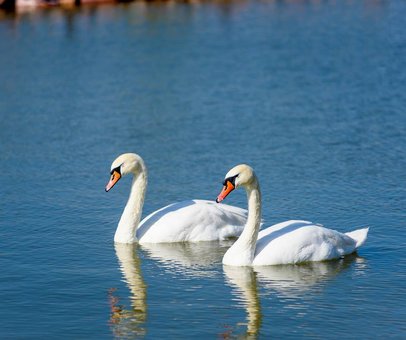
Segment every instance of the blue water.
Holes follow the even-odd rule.
[[[406,24],[406,4],[403,0],[361,1],[221,1],[202,3],[134,3],[126,5],[41,10],[14,14],[0,12],[0,247],[0,333],[2,338],[175,338],[288,338],[347,338],[406,337],[406,263],[404,253],[406,242]],[[337,261],[305,265],[233,270],[222,267],[221,257],[231,243],[183,244],[149,247],[113,247],[114,232],[129,191],[130,179],[125,178],[109,194],[104,192],[112,160],[122,152],[136,152],[144,158],[149,170],[149,183],[143,216],[169,203],[191,198],[214,199],[220,191],[222,178],[231,167],[243,161],[255,168],[262,188],[264,217],[268,225],[288,219],[307,219],[343,232],[370,225],[369,239],[356,255]],[[236,191],[226,203],[246,207],[246,199],[243,191]]]

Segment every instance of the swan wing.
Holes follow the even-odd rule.
[[[152,213],[142,220],[137,230],[137,237],[140,243],[191,242],[222,240],[232,237],[236,237],[240,235],[244,227],[248,214],[247,210],[227,205],[204,200],[190,200],[172,204],[162,208]]]
[[[350,236],[307,221],[301,221],[293,220],[280,223],[265,229],[259,233],[253,265],[267,265],[297,263],[328,260],[340,257],[355,251],[357,246],[358,241]]]

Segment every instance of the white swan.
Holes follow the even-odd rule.
[[[320,261],[334,259],[352,253],[366,241],[369,228],[360,229],[344,234],[310,222],[293,220],[280,223],[267,228],[259,232],[261,213],[261,195],[258,180],[252,168],[247,165],[243,164],[235,167],[228,172],[225,178],[223,189],[215,201],[220,202],[232,191],[241,185],[246,189],[248,200],[248,216],[247,223],[241,235],[225,254],[223,258],[223,264],[235,266],[254,266],[299,263],[313,261]]]
[[[188,241],[194,242],[220,240],[240,235],[244,227],[247,217],[247,210],[227,205],[217,205],[213,201],[199,200],[192,200],[171,204],[152,213],[140,222],[147,184],[147,170],[143,160],[139,155],[132,153],[121,154],[111,165],[111,177],[105,190],[109,191],[119,180],[123,175],[132,174],[133,178],[130,196],[120,219],[114,238],[115,243],[133,243],[137,241],[143,243],[183,242]]]

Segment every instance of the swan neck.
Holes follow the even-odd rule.
[[[255,177],[252,184],[246,187],[248,202],[248,216],[246,224],[242,233],[238,239],[226,253],[223,259],[223,263],[226,264],[238,266],[251,266],[254,259],[256,244],[261,221],[261,194],[258,182]]]
[[[246,226],[244,230],[248,230],[247,235],[248,233],[250,243],[256,244],[258,234],[260,226],[261,218],[261,212],[262,208],[261,203],[261,194],[260,189],[257,183],[255,186],[247,188],[248,210],[248,216]]]
[[[121,217],[115,234],[114,241],[118,243],[133,243],[137,241],[136,236],[136,230],[140,222],[146,192],[147,182],[147,172],[145,167],[142,163],[141,170],[133,174],[132,182],[130,195]]]

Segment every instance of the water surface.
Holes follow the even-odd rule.
[[[84,7],[74,10],[54,9],[15,14],[0,13],[0,165],[1,169],[0,248],[1,335],[6,338],[74,337],[85,338],[139,337],[152,338],[211,338],[258,337],[365,338],[406,336],[405,242],[406,122],[406,34],[405,30],[406,4],[402,1],[243,1],[188,4],[138,3],[116,6]],[[112,160],[122,152],[138,152],[149,168],[149,183],[143,216],[171,202],[192,198],[214,199],[220,190],[222,178],[231,167],[244,161],[255,168],[262,187],[264,217],[268,225],[288,219],[307,219],[344,232],[363,226],[371,226],[369,239],[357,255],[326,263],[251,269],[222,268],[221,258],[231,243],[149,246],[113,246],[113,235],[129,191],[130,179],[123,179],[108,195],[104,191]],[[246,207],[246,196],[238,190],[226,203]]]

